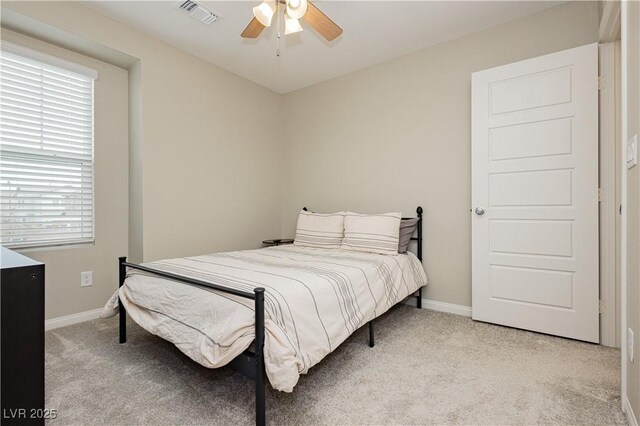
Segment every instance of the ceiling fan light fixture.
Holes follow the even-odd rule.
[[[315,5],[312,0],[265,0],[258,6],[253,8],[254,16],[246,27],[241,33],[241,37],[247,39],[254,39],[258,38],[265,28],[271,24],[275,15],[278,18],[276,23],[277,29],[277,38],[280,42],[283,29],[288,34],[295,32],[301,31],[300,22],[293,20],[298,20],[301,18],[326,40],[331,42],[343,34],[343,30],[320,10]],[[291,18],[291,22],[287,24],[281,20],[287,21],[287,18]]]
[[[285,15],[285,35],[287,35],[303,31],[303,29],[298,19],[294,19],[290,17],[287,15]]]
[[[307,10],[307,0],[289,0],[287,3],[286,13],[290,18],[295,19],[299,19],[303,17]]]
[[[274,15],[276,10],[276,2],[272,0],[264,0],[260,5],[253,8],[253,13],[255,17],[260,23],[266,27],[270,26]]]

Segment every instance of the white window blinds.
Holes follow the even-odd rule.
[[[0,244],[7,247],[19,248],[88,243],[94,242],[93,133],[93,90],[95,71],[85,72],[84,67],[3,42],[0,52]]]

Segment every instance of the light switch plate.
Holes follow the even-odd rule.
[[[627,152],[626,156],[627,170],[637,165],[638,145],[638,135],[636,134],[628,141],[627,146]]]
[[[630,362],[633,363],[634,361],[634,333],[632,329],[628,327],[627,340],[627,347],[628,345],[627,351],[628,357]]]

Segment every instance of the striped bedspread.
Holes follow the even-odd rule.
[[[419,260],[412,254],[391,256],[329,249],[288,246],[224,253],[144,263],[149,267],[249,292],[258,287],[265,287],[265,368],[271,385],[278,390],[291,392],[301,374],[305,373],[339,345],[354,331],[427,283],[426,275]],[[185,354],[202,365],[211,368],[223,366],[247,349],[254,339],[254,301],[175,282],[129,269],[126,281],[119,294],[131,318],[148,331],[174,343]],[[104,316],[113,315],[117,312],[118,291],[105,306]]]

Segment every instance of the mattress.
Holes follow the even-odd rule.
[[[291,393],[299,377],[335,349],[356,330],[426,284],[427,279],[421,263],[413,254],[385,255],[287,245],[254,250],[231,252],[150,262],[143,265],[156,269],[248,292],[257,287],[265,287],[265,337],[264,354],[267,377],[275,389]],[[144,329],[173,343],[185,354],[205,367],[214,368],[224,366],[249,347],[254,339],[254,301],[173,281],[131,269],[123,285],[106,304],[103,316],[115,315],[120,297],[130,317]]]

